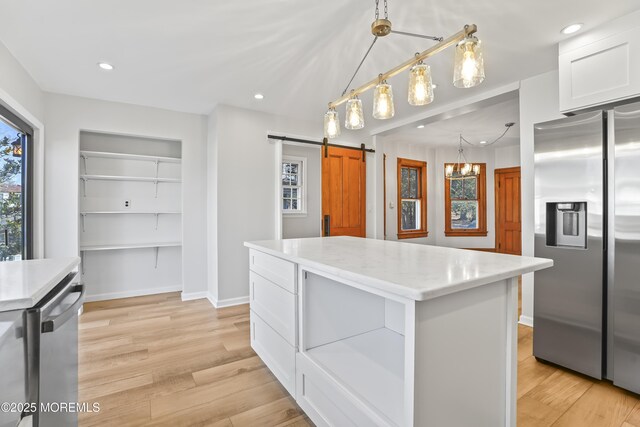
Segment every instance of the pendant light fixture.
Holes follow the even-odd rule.
[[[469,35],[456,45],[455,51],[454,70],[453,83],[455,87],[462,88],[470,88],[476,86],[484,81],[485,75],[484,70],[483,55],[481,43],[474,35]]]
[[[430,67],[421,61],[411,68],[409,82],[408,103],[413,106],[421,106],[426,105],[432,102],[434,98],[433,86],[432,81]]]
[[[362,129],[364,126],[364,116],[362,106],[362,102],[357,96],[353,96],[346,104],[345,122],[345,128],[352,130]]]
[[[334,138],[340,135],[340,126],[338,114],[334,107],[330,107],[325,114],[324,119],[324,136],[327,138]]]
[[[393,101],[393,94],[391,85],[388,84],[387,81],[382,79],[382,75],[379,75],[380,83],[375,87],[373,109],[373,117],[377,119],[388,119],[393,117],[395,113]]]
[[[460,179],[462,178],[476,176],[480,174],[481,168],[479,164],[473,164],[469,162],[464,154],[464,150],[462,146],[463,139],[461,133],[459,136],[459,142],[457,158],[455,164],[450,164],[445,167],[445,177],[448,179]]]
[[[377,119],[388,119],[394,116],[394,109],[392,88],[387,80],[405,71],[410,69],[408,99],[409,105],[422,106],[430,104],[434,100],[433,84],[429,65],[424,64],[425,60],[451,46],[456,45],[454,75],[453,82],[456,87],[469,88],[480,84],[485,78],[481,43],[474,35],[477,31],[476,25],[465,25],[462,30],[446,38],[393,30],[388,14],[387,0],[383,0],[384,6],[384,17],[380,16],[379,0],[375,0],[375,19],[371,26],[371,31],[374,37],[370,45],[340,97],[329,104],[329,109],[325,115],[324,126],[324,135],[328,138],[334,138],[340,134],[336,108],[340,105],[347,103],[345,122],[345,129],[362,129],[365,121],[361,118],[362,102],[356,97],[370,89],[374,89],[373,117]],[[431,40],[438,43],[429,48],[366,83],[347,93],[367,57],[378,39],[389,36],[391,33]]]

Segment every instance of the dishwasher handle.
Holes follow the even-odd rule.
[[[74,303],[62,313],[49,320],[42,322],[41,331],[43,333],[53,332],[65,323],[71,318],[76,315],[80,307],[84,301],[86,287],[83,285],[74,285],[69,294],[78,293],[78,297]]]

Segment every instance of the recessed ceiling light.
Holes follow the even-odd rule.
[[[435,89],[437,88],[437,84],[432,84],[432,88]]]
[[[581,23],[575,23],[570,25],[569,25],[562,29],[561,33],[568,35],[568,34],[572,34],[578,31],[582,28],[583,24]]]
[[[422,129],[426,126],[424,125],[418,125],[417,127],[418,129]]]
[[[478,142],[481,144],[487,144],[487,141],[485,140]]]
[[[108,70],[109,71],[114,69],[114,66],[108,63],[104,62],[100,62],[97,64],[101,69],[106,70]]]
[[[256,100],[260,100],[264,99],[264,95],[260,94],[261,93],[256,93],[254,96],[254,97]]]

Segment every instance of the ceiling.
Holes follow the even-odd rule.
[[[480,146],[479,142],[484,140],[490,143],[500,136],[505,130],[505,124],[511,122],[516,123],[509,130],[506,135],[491,146],[499,147],[519,145],[519,103],[517,95],[508,100],[482,107],[468,113],[456,115],[450,118],[428,122],[418,122],[395,129],[384,134],[386,141],[390,141],[427,144],[435,147],[458,146],[460,134],[472,144]],[[426,127],[420,129],[416,126],[421,124]]]
[[[5,18],[0,28],[0,39],[43,89],[47,91],[205,114],[221,103],[316,121],[320,127],[327,103],[340,94],[372,39],[369,29],[374,10],[374,0],[329,0],[321,1],[279,0],[120,0],[98,1],[76,0],[0,0],[0,10]],[[485,48],[486,81],[474,89],[456,89],[451,84],[453,53],[451,48],[429,60],[437,85],[435,106],[557,68],[557,42],[566,37],[559,30],[572,22],[584,22],[586,30],[638,8],[637,0],[617,0],[604,5],[601,0],[463,0],[451,1],[419,0],[389,1],[390,18],[397,30],[447,36],[459,31],[467,23],[476,23]],[[379,40],[354,83],[358,85],[431,46],[433,42],[393,34]],[[429,107],[410,107],[405,100],[407,75],[403,73],[391,80],[396,95],[396,117],[403,117]],[[95,64],[106,60],[117,68],[111,72],[100,70]],[[366,111],[371,109],[370,94],[363,98]],[[265,100],[257,101],[252,96],[257,92],[265,94]],[[374,129],[373,119],[369,119],[367,129]]]

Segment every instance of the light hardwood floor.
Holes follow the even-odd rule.
[[[166,426],[284,426],[299,427],[312,425],[285,390],[265,367],[249,346],[248,305],[215,310],[207,300],[181,302],[179,293],[166,294],[85,304],[84,313],[80,318],[79,357],[79,397],[81,401],[100,402],[101,412],[81,414],[79,426],[136,426],[143,425]],[[532,329],[522,326],[519,330],[518,377],[518,426],[640,427],[640,396],[629,393],[608,384],[537,362],[532,355]]]

